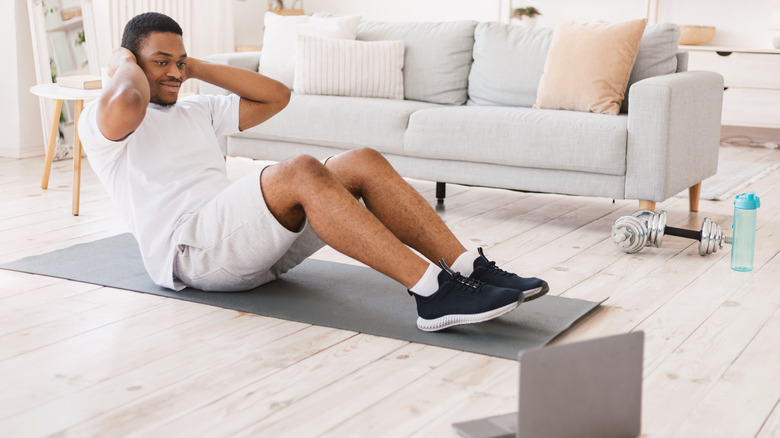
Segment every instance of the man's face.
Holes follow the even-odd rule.
[[[150,90],[150,102],[166,106],[176,103],[182,82],[186,79],[185,68],[187,57],[183,42],[182,37],[174,33],[166,32],[152,32],[145,39],[139,52],[138,63],[148,79]]]

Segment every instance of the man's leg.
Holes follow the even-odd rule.
[[[524,300],[533,300],[547,293],[549,289],[545,282],[536,278],[525,278],[503,271],[485,257],[480,247],[478,256],[468,253],[436,213],[420,195],[399,176],[382,155],[371,149],[359,149],[343,153],[328,160],[326,165],[350,192],[363,199],[369,210],[404,243],[419,251],[434,263],[442,258],[457,271],[496,286],[523,290]]]
[[[339,178],[318,161],[310,156],[300,156],[266,168],[261,175],[261,188],[267,206],[276,219],[287,229],[297,231],[306,219],[317,235],[336,250],[360,261],[399,282],[409,289],[422,277],[429,265],[412,251],[370,211],[365,208],[341,182]]]
[[[353,195],[362,199],[368,209],[402,242],[418,251],[435,264],[442,258],[450,265],[466,250],[434,210],[417,191],[402,178],[380,153],[372,149],[365,148],[346,152],[333,157],[327,161],[326,166]]]
[[[262,194],[269,211],[288,230],[298,230],[306,220],[317,235],[335,249],[366,264],[403,284],[416,299],[418,316],[417,325],[421,330],[435,331],[456,325],[483,322],[500,316],[516,308],[522,300],[523,291],[494,286],[459,274],[450,270],[440,271],[409,249],[408,244],[433,260],[440,258],[454,259],[466,251],[432,209],[389,165],[377,152],[366,149],[349,152],[329,160],[327,167],[309,156],[301,156],[266,168],[261,175]],[[365,208],[356,198],[361,197],[366,204]]]

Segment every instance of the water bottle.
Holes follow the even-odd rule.
[[[760,208],[760,198],[753,192],[747,192],[737,196],[734,205],[734,212],[731,260],[731,268],[736,271],[745,272],[752,271],[754,259],[757,207]]]

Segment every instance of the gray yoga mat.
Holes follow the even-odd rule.
[[[369,268],[309,259],[277,280],[250,291],[233,293],[206,292],[189,288],[179,292],[159,287],[153,283],[144,269],[137,244],[129,233],[82,244],[0,265],[0,268],[61,278],[185,300],[272,317],[353,331],[505,358],[515,360],[519,350],[545,345],[601,303],[551,296],[547,296],[521,305],[518,309],[502,317],[480,324],[459,326],[433,333],[417,330],[415,301],[400,284]]]

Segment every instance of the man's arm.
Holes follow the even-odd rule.
[[[139,66],[133,53],[123,47],[115,50],[109,63],[109,75],[112,79],[109,86],[102,92],[98,102],[97,121],[99,130],[108,140],[117,141],[123,139],[136,130],[143,120],[150,100],[150,90],[147,78]]]
[[[211,63],[193,58],[186,58],[186,77],[199,79],[230,91],[241,97],[239,112],[239,129],[243,131],[264,122],[285,108],[290,98],[290,91],[288,87],[279,82],[257,73],[238,67]]]

